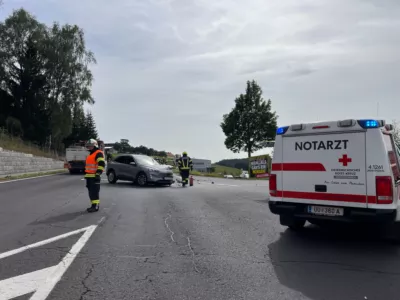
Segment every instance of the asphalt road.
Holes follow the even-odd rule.
[[[11,289],[10,278],[15,278],[60,264],[66,270],[59,282],[53,272],[51,276],[56,285],[47,299],[113,299],[204,299],[208,300],[227,299],[304,299],[327,300],[400,299],[400,246],[371,235],[368,231],[325,230],[309,225],[303,233],[294,233],[279,225],[278,218],[269,212],[267,202],[268,182],[221,179],[204,179],[195,183],[195,187],[138,188],[129,183],[103,184],[101,188],[101,212],[90,214],[84,212],[89,203],[81,176],[58,175],[0,184],[0,289],[0,299],[7,299]],[[3,253],[92,225],[95,230],[86,242],[79,242],[86,231],[2,258]],[[17,288],[14,294],[27,288],[33,279],[13,280]],[[65,257],[74,252],[71,248],[80,243],[83,247],[69,266]],[[53,281],[39,281],[37,293]],[[14,299],[28,299],[35,294],[31,292]]]

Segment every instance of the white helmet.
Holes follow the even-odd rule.
[[[84,146],[88,147],[92,146],[98,148],[98,142],[94,139],[89,139],[86,143],[86,145]]]

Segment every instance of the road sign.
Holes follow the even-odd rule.
[[[59,264],[53,266],[0,281],[0,300],[7,300],[31,293],[35,293],[31,296],[30,300],[45,300],[71,264],[87,242],[97,227],[99,225],[92,225],[87,227],[66,233],[49,239],[32,244],[0,254],[0,259],[4,258],[23,252],[27,250],[45,245],[77,234],[83,234],[80,238],[72,247],[68,253],[64,257]]]

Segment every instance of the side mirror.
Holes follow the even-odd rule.
[[[136,166],[137,165],[136,162],[130,162],[130,165]]]

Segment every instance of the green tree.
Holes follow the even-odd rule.
[[[44,88],[46,83],[43,69],[44,59],[41,46],[45,40],[46,28],[24,10],[18,10],[13,13],[4,23],[0,23],[0,86],[2,99],[1,102],[5,99],[4,105],[2,111],[8,120],[9,116],[17,120],[21,123],[24,138],[43,144],[45,143],[48,132],[48,116],[45,111],[45,100],[46,94]]]
[[[259,85],[254,81],[247,81],[247,85],[246,92],[235,99],[235,106],[230,113],[223,115],[223,119],[221,127],[226,137],[225,142],[225,146],[236,154],[244,150],[250,158],[252,153],[266,146],[266,142],[274,139],[276,134],[277,124],[277,114],[271,110],[271,100],[265,101],[262,97],[262,91]]]
[[[63,141],[72,134],[74,118],[74,108],[81,107],[86,103],[93,104],[94,102],[90,90],[93,78],[88,65],[95,63],[94,54],[86,49],[83,31],[76,25],[60,25],[56,23],[50,28],[39,22],[23,8],[13,12],[5,21],[0,23],[0,126],[4,126],[8,116],[20,121],[24,138],[42,145],[46,144],[50,147],[59,149],[63,147]]]
[[[89,110],[86,114],[85,118],[84,127],[84,134],[85,134],[87,138],[85,139],[91,139],[89,138],[97,139],[99,138],[98,135],[94,118],[91,112]]]

